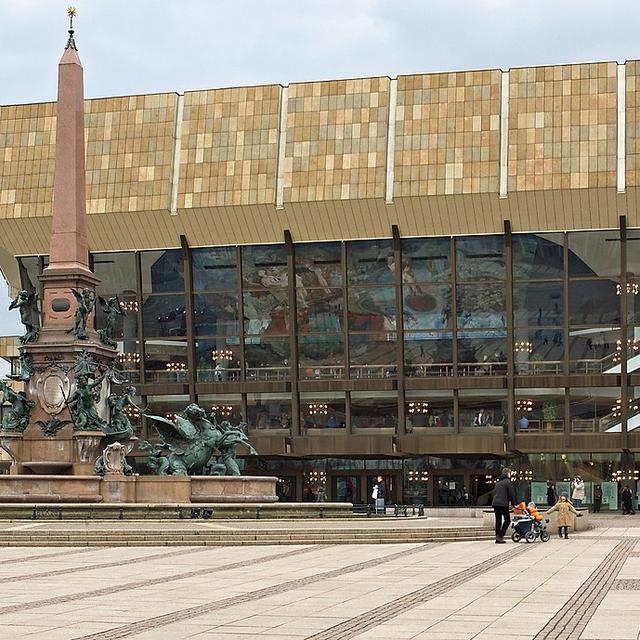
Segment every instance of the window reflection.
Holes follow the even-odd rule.
[[[300,289],[297,290],[298,333],[329,333],[342,331],[343,323],[343,304],[342,289],[313,289],[305,291],[304,297],[300,296]]]
[[[620,323],[620,311],[619,306],[620,298],[617,294],[617,282],[609,279],[599,279],[595,280],[573,280],[569,287],[569,320],[571,325]]]
[[[462,429],[466,431],[481,429],[501,432],[506,431],[507,421],[507,400],[506,393],[501,390],[461,390],[459,397],[459,418]]]
[[[289,369],[290,347],[288,338],[272,338],[259,336],[245,338],[246,375],[248,380],[287,380],[290,376]]]
[[[350,287],[348,291],[349,301],[349,327],[351,331],[394,331],[396,327],[396,314],[395,287]]]
[[[145,296],[143,303],[143,320],[145,337],[165,337],[186,336],[186,308],[184,295],[162,295],[160,296]]]
[[[571,431],[575,433],[620,432],[621,425],[620,391],[618,387],[596,387],[594,388],[571,389],[570,398]]]
[[[395,431],[397,423],[397,398],[394,392],[376,391],[378,392],[351,392],[351,420],[355,431],[365,432],[370,429],[381,430],[391,432]]]
[[[513,280],[518,280],[563,278],[563,243],[564,233],[542,233],[540,234],[512,234],[513,265]]]
[[[564,355],[563,332],[561,328],[551,329],[530,328],[529,330],[516,330],[514,344],[514,357],[516,372],[523,375],[562,374],[563,369],[563,359]]]
[[[242,247],[241,252],[242,256],[243,278],[245,286],[254,289],[279,289],[288,287],[288,274],[286,245],[263,245]]]
[[[342,282],[341,251],[341,243],[307,243],[296,245],[295,253],[296,287],[309,288],[328,288],[341,286]]]
[[[349,283],[355,285],[393,284],[395,280],[395,266],[394,255],[391,240],[369,240],[365,241],[348,242],[347,247],[347,262]]]
[[[472,375],[476,376],[495,375],[506,375],[506,336],[503,332],[499,333],[490,331],[478,332],[468,331],[458,335],[458,359],[460,364],[459,371],[460,375]]]
[[[344,339],[342,334],[320,334],[318,335],[299,335],[298,340],[298,357],[301,377],[308,379],[335,379],[342,378],[344,362]]]
[[[461,285],[457,286],[458,322],[458,329],[493,328],[506,327],[506,296],[504,284],[485,284],[483,285]]]
[[[198,291],[225,290],[237,288],[236,248],[232,247],[224,247],[222,248],[200,248],[191,250],[193,277],[193,290]]]
[[[407,433],[416,433],[428,429],[445,429],[454,427],[453,404],[453,393],[449,391],[436,392],[422,391],[407,391],[406,396],[405,416]]]
[[[586,374],[603,373],[609,373],[613,374],[620,373],[620,332],[618,328],[606,328],[604,329],[571,329],[569,337],[570,372]]]
[[[145,340],[145,382],[160,383],[188,383],[188,375],[187,342],[183,340]]]
[[[396,333],[386,334],[350,334],[351,376],[355,378],[384,378],[395,377],[397,372],[395,364],[397,356]]]
[[[590,276],[614,276],[620,274],[620,250],[621,246],[619,231],[586,231],[582,232],[572,232],[568,234],[569,260],[569,277]]]
[[[220,382],[237,381],[240,377],[240,345],[239,338],[197,339],[196,346],[197,382]]]
[[[416,283],[449,282],[451,275],[450,264],[450,238],[412,238],[402,240],[402,255],[403,265],[402,280],[405,285]]]
[[[290,433],[291,421],[291,400],[289,394],[258,393],[247,393],[248,417],[249,428],[250,432],[257,432],[269,430],[282,431],[286,433]]]
[[[440,329],[451,328],[451,289],[449,285],[432,286],[408,285],[404,284],[403,289],[403,296],[404,326],[405,330],[426,329]]]
[[[194,295],[193,311],[194,315],[194,331],[196,336],[215,335],[238,335],[239,331],[237,294],[217,293],[215,294],[204,294]]]
[[[145,293],[184,292],[184,260],[182,251],[177,249],[160,251],[145,251],[141,253],[142,286]]]
[[[283,335],[289,333],[288,302],[286,290],[275,290],[269,291],[265,290],[258,292],[247,292],[243,293],[244,313],[244,326],[245,334],[258,335]]]
[[[412,377],[447,376],[452,375],[452,364],[453,360],[451,335],[435,332],[405,332],[405,376]]]
[[[319,429],[341,429],[346,431],[346,420],[345,397],[344,392],[302,392],[300,396],[301,427],[305,430],[309,430],[312,432]]]
[[[514,284],[513,290],[514,322],[515,326],[562,326],[563,320],[563,282],[527,282]]]
[[[455,238],[456,245],[457,277],[458,281],[501,280],[505,279],[504,243],[503,236],[475,236]]]
[[[564,431],[564,392],[563,388],[551,389],[522,388],[516,390],[514,407],[515,415],[515,429],[522,433],[560,433]]]

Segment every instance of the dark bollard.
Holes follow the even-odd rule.
[[[119,510],[119,520],[123,520],[124,518],[124,511],[122,507],[120,507]]]
[[[58,509],[58,520],[62,520],[63,518],[63,511],[61,506],[59,506]]]
[[[211,519],[213,515],[213,510],[211,509],[203,509],[202,515],[203,519]]]
[[[368,518],[371,517],[371,509],[370,505],[367,506],[366,515]]]
[[[178,518],[180,519],[184,519],[184,515],[182,506],[177,508]]]
[[[423,505],[419,505],[418,512],[418,516],[420,517],[424,517],[425,514]]]
[[[31,519],[36,520],[37,520],[37,506],[34,505],[32,509],[32,512]]]
[[[196,519],[200,517],[200,509],[192,508],[191,511],[191,519]]]
[[[319,509],[319,517],[322,518],[324,517],[324,508],[321,506]]]
[[[399,511],[397,503],[395,506],[394,504],[394,515],[396,518],[399,514]]]
[[[404,517],[407,517],[408,515],[408,511],[406,506],[404,506]]]
[[[256,519],[260,519],[261,517],[261,507],[259,506],[257,507],[256,508]]]

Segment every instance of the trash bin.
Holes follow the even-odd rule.
[[[376,514],[382,513],[384,516],[385,512],[385,502],[384,498],[376,498],[375,503],[375,508]]]

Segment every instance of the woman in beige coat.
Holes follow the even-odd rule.
[[[572,504],[563,494],[557,503],[552,507],[546,511],[546,515],[556,512],[558,513],[557,522],[559,537],[562,538],[564,528],[564,538],[568,540],[568,527],[573,526],[573,519],[572,515],[580,516]]]

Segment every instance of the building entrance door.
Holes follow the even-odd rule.
[[[360,503],[361,479],[359,475],[346,475],[342,476],[334,476],[332,480],[332,500],[339,502],[348,502],[356,504]]]
[[[493,476],[485,474],[475,474],[471,476],[471,489],[470,496],[471,504],[478,506],[487,506],[491,505],[493,497],[493,491],[495,487],[495,480]]]
[[[435,477],[435,502],[436,506],[464,506],[464,475],[443,475]]]

